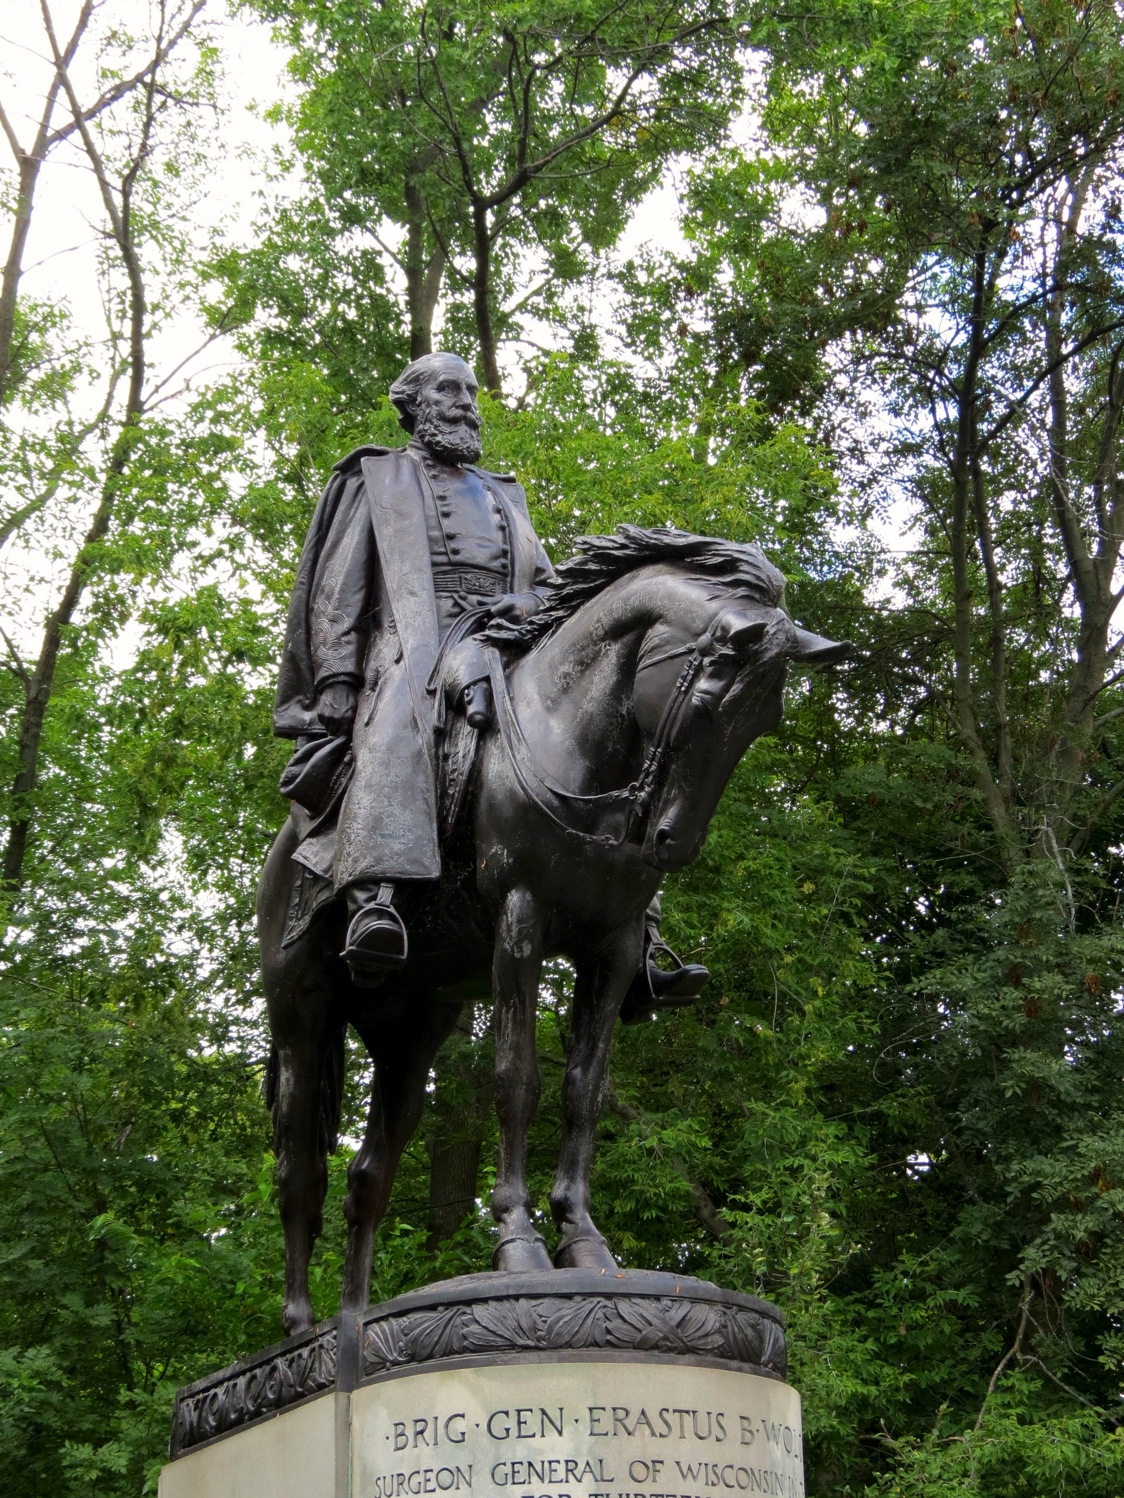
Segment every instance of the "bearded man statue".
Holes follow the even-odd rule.
[[[403,448],[360,447],[337,464],[309,527],[292,596],[274,714],[274,733],[296,740],[296,751],[280,782],[302,839],[293,858],[346,900],[349,918],[344,956],[356,985],[372,989],[407,959],[408,933],[394,897],[405,882],[436,880],[441,872],[436,783],[442,688],[434,688],[435,670],[450,650],[495,620],[522,621],[542,607],[554,570],[530,522],[525,493],[514,478],[477,467],[481,452],[477,381],[468,365],[455,355],[437,352],[410,363],[388,393],[411,440]],[[707,979],[706,969],[672,959],[673,971],[661,970],[658,895],[649,914],[644,960],[622,1015],[636,1019],[662,1005],[691,1002]],[[493,723],[487,668],[462,670],[456,706],[480,732]]]

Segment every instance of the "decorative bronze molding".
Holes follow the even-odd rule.
[[[297,1403],[336,1385],[339,1368],[339,1338],[336,1326],[330,1322],[299,1339],[294,1339],[184,1388],[177,1392],[169,1454],[172,1459],[208,1440]]]
[[[512,1362],[581,1356],[675,1362],[684,1359],[729,1365],[784,1380],[787,1364],[782,1314],[772,1304],[695,1279],[661,1272],[570,1270],[475,1274],[427,1286],[362,1312],[344,1314],[178,1390],[169,1453],[173,1459],[215,1438],[268,1417],[333,1388],[342,1392],[391,1374],[426,1369],[457,1359]]]
[[[385,1314],[366,1321],[363,1332],[361,1377],[367,1380],[394,1369],[475,1355],[492,1357],[531,1352],[602,1350],[663,1354],[672,1357],[706,1357],[750,1366],[784,1378],[787,1365],[784,1335],[775,1313],[677,1296],[604,1295],[591,1297],[553,1296],[499,1298],[435,1306],[401,1314]]]

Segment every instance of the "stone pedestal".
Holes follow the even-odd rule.
[[[785,1382],[785,1345],[779,1312],[770,1304],[693,1279],[660,1273],[565,1270],[521,1275],[483,1274],[437,1284],[353,1316],[341,1316],[178,1392],[169,1462],[160,1476],[160,1498],[406,1498],[426,1494],[457,1494],[464,1498],[735,1498],[742,1493],[804,1498],[800,1397]]]

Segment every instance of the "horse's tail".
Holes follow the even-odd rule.
[[[276,1044],[271,1043],[270,1049],[263,1080],[263,1090],[264,1100],[273,1118],[276,1128],[276,1108],[278,1088],[279,1066],[279,1054]]]
[[[345,1077],[345,1027],[341,1025],[330,1038],[325,1053],[320,1082],[320,1149],[324,1155],[333,1153],[338,1145]],[[274,1133],[273,1145],[275,1154],[280,1152],[278,1099],[279,1089],[280,1057],[276,1044],[271,1044],[263,1082],[264,1100],[271,1113]]]

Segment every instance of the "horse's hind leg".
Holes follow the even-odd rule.
[[[368,1305],[374,1233],[385,1212],[401,1154],[421,1121],[430,1069],[438,1049],[455,1024],[460,1010],[456,1005],[434,1004],[428,994],[418,993],[399,1003],[389,1016],[353,1021],[373,1061],[372,1091],[364,1139],[348,1170],[348,1191],[344,1208],[348,1231],[341,1310],[361,1311]]]
[[[591,1219],[589,1183],[596,1127],[601,1113],[613,1031],[623,997],[640,959],[640,933],[630,928],[615,934],[610,948],[591,962],[579,963],[575,987],[572,1034],[562,1093],[563,1129],[558,1168],[551,1196],[552,1214],[563,1237],[554,1257],[558,1268],[616,1268],[609,1246]]]
[[[315,1324],[308,1283],[309,1260],[323,1225],[322,1210],[327,1188],[327,1158],[335,1125],[334,1114],[343,1062],[343,1023],[332,1033],[322,1032],[313,1045],[278,1045],[270,1061],[276,1068],[274,1115],[274,1147],[277,1159],[278,1196],[285,1241],[285,1293],[281,1324],[288,1335],[295,1335]]]
[[[281,1324],[289,1335],[306,1330],[314,1321],[308,1283],[309,1259],[322,1225],[322,1210],[327,1188],[327,1155],[338,1127],[343,1068],[344,1018],[337,1002],[338,976],[333,978],[328,941],[322,921],[287,948],[282,945],[284,925],[298,871],[290,857],[298,839],[290,821],[279,836],[267,860],[259,890],[258,921],[263,977],[272,1041],[268,1090],[273,1114],[279,1202],[285,1240],[285,1293]]]
[[[539,1099],[541,1084],[535,1042],[538,992],[543,958],[542,912],[526,891],[516,890],[508,893],[497,926],[493,976],[493,1021],[495,1037],[496,1104],[499,1127],[499,1151],[496,1184],[492,1200],[492,1212],[499,1225],[499,1240],[492,1260],[498,1270],[528,1270],[552,1267],[545,1246],[531,1221],[527,1173],[527,1142],[529,1126]]]

